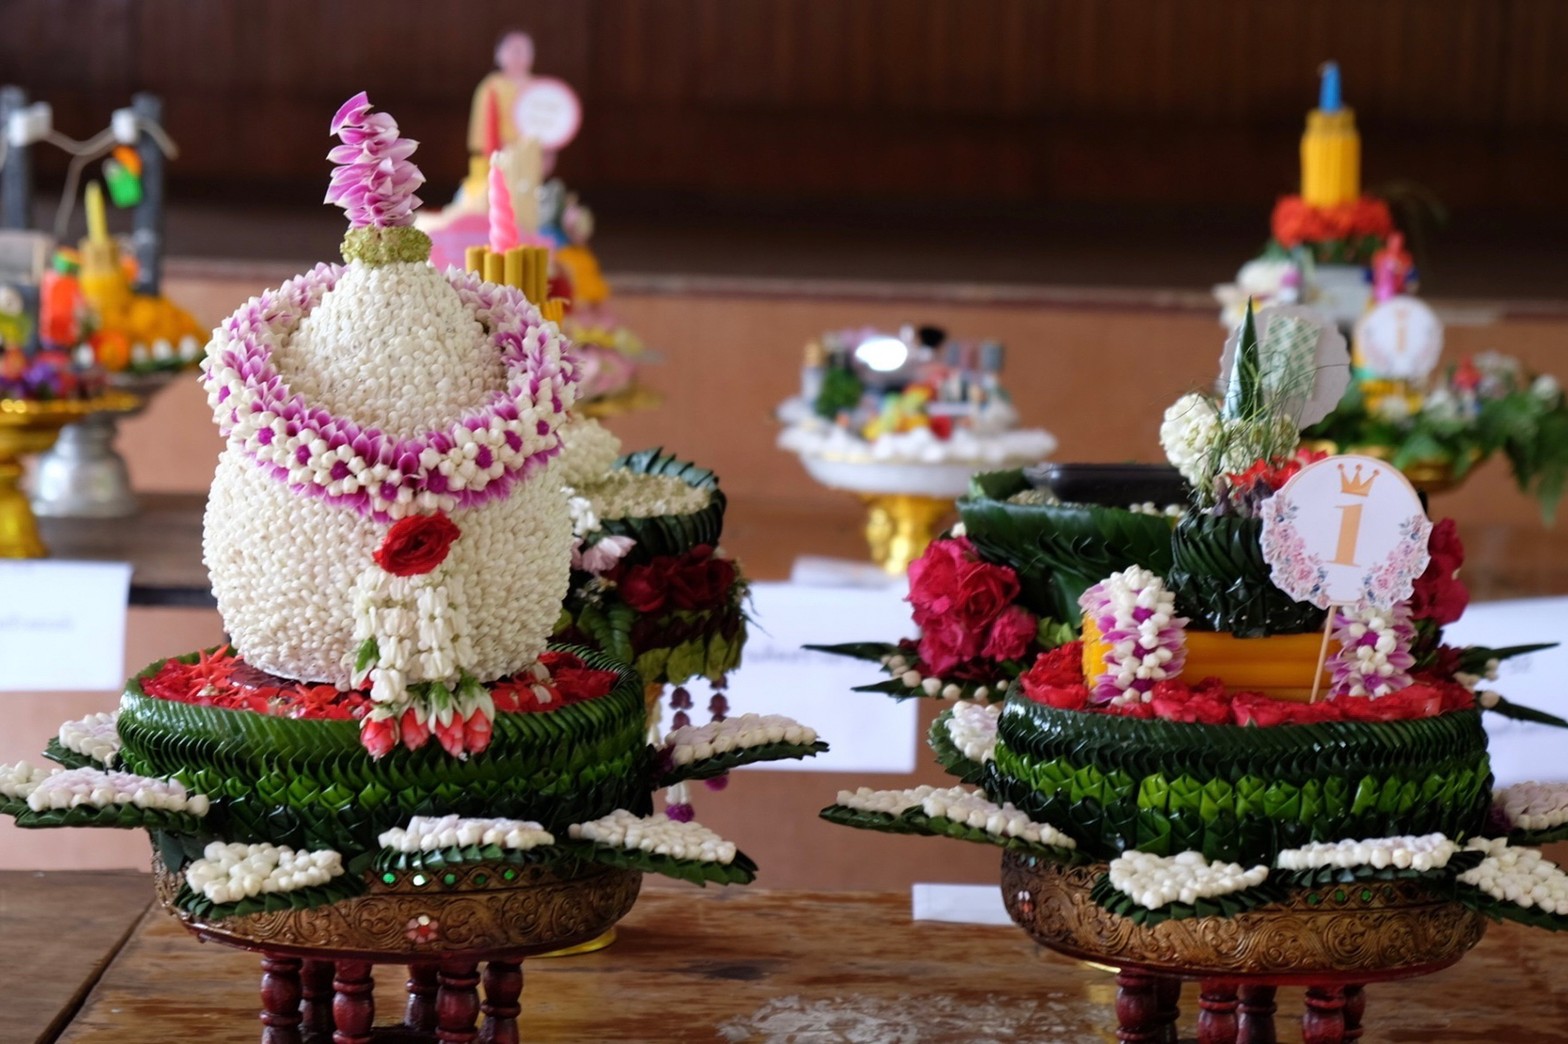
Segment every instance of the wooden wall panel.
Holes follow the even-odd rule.
[[[353,90],[365,88],[423,142],[427,173],[440,184],[461,176],[466,98],[489,64],[493,41],[508,26],[530,27],[540,46],[539,69],[574,82],[588,105],[583,135],[563,159],[563,172],[585,189],[685,190],[734,196],[1197,204],[1266,201],[1295,181],[1294,148],[1320,59],[1337,57],[1365,132],[1368,182],[1406,176],[1429,184],[1452,203],[1551,208],[1568,156],[1568,86],[1559,58],[1568,48],[1568,8],[1557,0],[603,0],[472,0],[445,6],[414,0],[72,0],[8,0],[0,9],[0,76],[53,101],[69,133],[93,131],[136,88],[156,89],[168,97],[169,123],[186,150],[173,174],[187,188],[258,184],[301,191],[320,183],[326,115]]]

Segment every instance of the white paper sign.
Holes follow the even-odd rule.
[[[575,93],[563,80],[547,77],[533,77],[517,98],[514,111],[514,123],[523,135],[538,140],[545,149],[559,150],[571,141],[577,133],[581,122],[581,105]]]
[[[1430,525],[1417,493],[1402,473],[1384,461],[1358,455],[1332,456],[1304,467],[1264,504],[1261,549],[1276,586],[1294,598],[1326,609],[1331,605],[1389,607],[1412,596],[1413,583],[1427,567]]]
[[[1424,380],[1437,365],[1443,345],[1443,325],[1431,308],[1419,299],[1407,296],[1396,296],[1378,305],[1362,318],[1356,328],[1357,341],[1365,367],[1373,376],[1415,381]]]
[[[885,679],[880,667],[870,662],[806,650],[804,644],[835,644],[856,641],[894,641],[915,633],[908,604],[902,601],[905,589],[873,590],[810,587],[791,583],[754,583],[751,588],[752,618],[741,666],[731,680],[731,713],[782,713],[811,726],[832,749],[813,758],[772,762],[756,767],[768,771],[819,771],[853,773],[909,773],[916,767],[918,723],[916,701],[898,702],[883,694],[851,692],[852,687]],[[695,704],[690,714],[694,724],[706,722],[708,691],[705,685],[689,684]],[[669,729],[669,708],[661,728]]]
[[[1005,905],[1000,888],[995,883],[979,885],[917,883],[912,886],[912,919],[954,923],[994,925],[1009,925],[1013,923]]]
[[[0,561],[0,692],[120,690],[125,680],[125,630],[131,567],[128,563],[44,561]]]

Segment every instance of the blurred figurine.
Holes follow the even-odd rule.
[[[531,35],[520,31],[510,31],[502,37],[495,50],[495,69],[482,80],[474,92],[469,125],[468,147],[471,154],[487,158],[492,152],[517,140],[520,136],[515,120],[516,103],[518,98],[531,81],[535,50]]]

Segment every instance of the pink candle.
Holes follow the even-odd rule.
[[[517,227],[510,194],[499,159],[499,153],[491,153],[488,188],[488,205],[490,249],[498,254],[518,245]]]

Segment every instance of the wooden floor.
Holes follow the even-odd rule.
[[[713,890],[683,886],[647,888],[611,947],[593,955],[526,963],[522,1039],[541,1041],[716,1042],[973,1044],[1008,1041],[1065,1044],[1113,1040],[1114,988],[1111,975],[1042,950],[1015,928],[911,922],[907,898],[883,894]],[[149,910],[58,1039],[62,1044],[249,1044],[257,1039],[259,963],[255,954],[197,942],[160,909]],[[1568,955],[1568,939],[1509,925],[1495,927],[1460,965],[1426,978],[1370,987],[1364,1040],[1390,1044],[1568,1044],[1568,994],[1557,987]],[[132,880],[143,892],[87,875],[58,874],[28,898],[40,920],[19,936],[16,915],[0,912],[4,939],[21,941],[25,968],[13,973],[9,1004],[0,1007],[0,1041],[28,1042],[50,1005],[64,1005],[94,964],[117,951],[111,941],[74,938],[65,963],[44,963],[48,934],[65,932],[84,910],[113,908],[121,926],[151,899],[150,882]],[[386,968],[377,977],[383,1024],[401,1013],[402,969]],[[1280,991],[1281,1040],[1297,1039],[1290,1022],[1302,1011],[1299,991]],[[1196,1000],[1189,985],[1179,1024],[1184,1041],[1194,1035]],[[10,877],[0,877],[0,898],[17,888]],[[100,892],[96,905],[82,901],[87,892]]]

